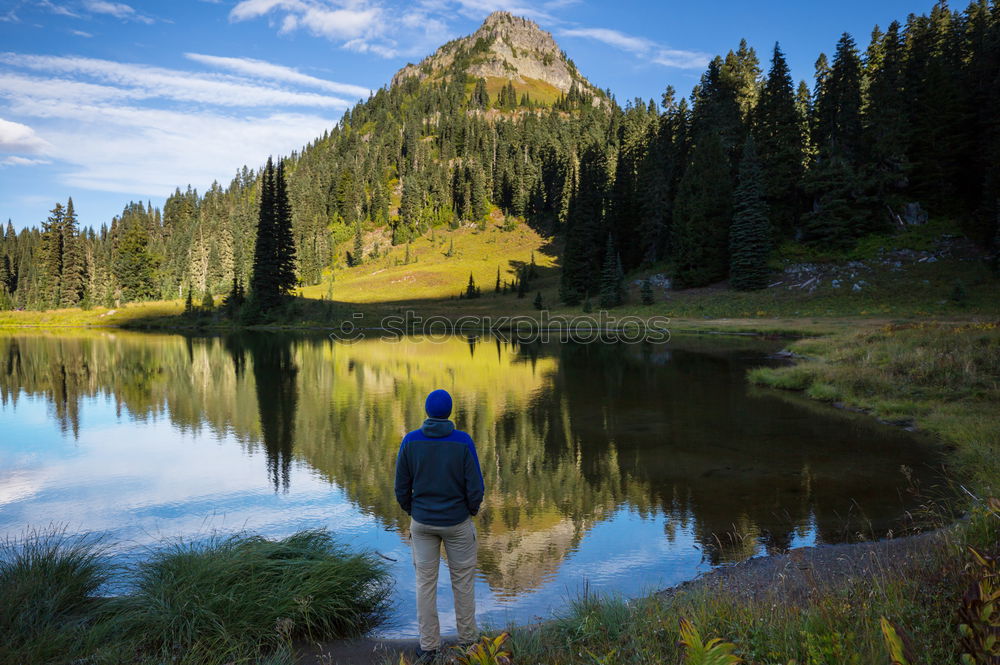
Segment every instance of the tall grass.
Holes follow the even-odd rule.
[[[750,372],[748,380],[759,385],[802,391],[813,399],[839,402],[868,411],[886,421],[911,423],[938,436],[955,451],[951,458],[953,474],[983,495],[996,494],[1000,488],[1000,426],[996,417],[1000,410],[1000,326],[993,322],[956,325],[929,323],[885,326],[876,330],[796,342],[791,348],[809,359],[783,368],[759,368]]]
[[[112,570],[103,554],[100,543],[94,539],[67,535],[65,531],[51,529],[42,531],[28,531],[20,536],[0,543],[0,664],[52,663],[72,660],[89,653],[95,637],[95,625],[102,612],[103,603],[96,595],[99,588],[110,579]]]
[[[28,533],[0,545],[0,665],[52,665],[62,663],[159,663],[212,665],[226,663],[292,663],[294,639],[321,640],[362,634],[384,619],[392,585],[385,565],[371,554],[350,552],[325,531],[303,531],[277,542],[248,534],[217,538],[203,544],[177,543],[155,552],[128,575],[109,566],[99,540],[51,531]],[[105,598],[98,596],[102,586],[111,581],[131,588],[127,595]]]
[[[924,663],[958,662],[959,638],[955,615],[967,578],[961,562],[952,556],[952,544],[900,566],[890,561],[870,575],[815,581],[808,593],[798,598],[782,595],[780,578],[771,581],[775,590],[761,589],[751,591],[713,583],[694,584],[666,598],[654,596],[628,601],[612,597],[591,597],[575,604],[565,617],[532,629],[514,629],[511,648],[517,661],[553,665],[654,665],[685,662],[685,648],[678,642],[680,622],[689,620],[703,636],[732,642],[735,653],[745,663],[783,665],[793,661],[802,665],[890,665],[879,622],[886,616],[906,627],[909,637]]]
[[[325,531],[304,531],[275,542],[254,535],[239,535],[213,540],[206,544],[179,544],[155,554],[137,573],[134,592],[120,600],[118,624],[127,638],[139,645],[142,651],[171,655],[184,654],[181,662],[252,660],[261,654],[289,646],[294,639],[320,640],[362,634],[379,623],[385,613],[391,588],[387,568],[370,554],[350,554]]]

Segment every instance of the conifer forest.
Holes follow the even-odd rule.
[[[745,42],[712,60],[688,99],[668,87],[659,99],[617,101],[610,90],[596,90],[565,60],[576,77],[569,91],[550,98],[503,84],[495,93],[466,70],[489,45],[489,36],[457,49],[444,70],[432,76],[403,76],[347,111],[337,125],[300,150],[262,166],[243,166],[228,183],[214,183],[205,192],[179,186],[161,209],[140,201],[127,203],[120,214],[98,228],[81,228],[71,199],[54,203],[48,218],[17,233],[9,222],[0,235],[0,309],[33,309],[120,304],[133,301],[247,294],[268,303],[299,286],[318,284],[331,269],[365,262],[363,235],[381,229],[392,244],[404,244],[434,228],[486,223],[492,214],[521,219],[560,247],[560,301],[575,306],[591,298],[613,307],[622,295],[601,292],[602,275],[662,263],[680,289],[728,281],[735,290],[766,287],[768,254],[787,241],[828,248],[849,248],[865,236],[889,232],[927,214],[956,220],[971,240],[996,255],[1000,209],[1000,4],[976,0],[960,11],[942,3],[859,37],[844,33],[828,53],[817,53],[812,81],[793,81],[780,44],[760,55]]]

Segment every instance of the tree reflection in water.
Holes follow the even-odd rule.
[[[885,534],[916,501],[902,492],[901,464],[909,466],[927,484],[935,453],[913,436],[857,416],[797,404],[775,393],[747,388],[745,369],[765,361],[767,347],[752,341],[675,341],[668,345],[524,344],[504,340],[457,337],[438,343],[416,339],[338,344],[323,336],[247,333],[203,338],[114,332],[78,332],[56,335],[6,334],[0,338],[0,397],[5,405],[27,394],[44,397],[65,432],[80,432],[80,400],[104,394],[135,420],[166,416],[178,429],[232,434],[249,453],[263,449],[268,481],[275,492],[290,494],[293,459],[340,487],[357,507],[382,525],[402,533],[408,520],[395,504],[391,480],[399,439],[423,420],[422,399],[432,388],[447,388],[455,397],[456,423],[477,441],[488,491],[480,521],[482,572],[498,596],[513,596],[544,585],[592,527],[626,508],[643,516],[664,515],[666,540],[690,531],[711,563],[739,560],[765,549],[777,551],[810,534],[825,543]]]

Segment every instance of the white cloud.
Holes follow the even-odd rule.
[[[49,143],[38,136],[32,128],[26,125],[0,118],[0,152],[7,153],[38,154],[44,153],[51,147]]]
[[[276,113],[255,117],[239,117],[217,112],[189,112],[136,107],[81,104],[73,100],[46,100],[19,100],[12,109],[18,113],[44,119],[49,127],[46,133],[51,145],[46,155],[70,167],[62,179],[69,186],[128,194],[149,196],[166,195],[176,186],[192,183],[203,189],[214,180],[227,181],[239,166],[259,164],[268,154],[286,154],[310,141],[334,124],[335,119],[312,114]]]
[[[186,58],[212,67],[224,69],[259,79],[265,79],[286,82],[330,91],[336,93],[350,95],[355,98],[365,98],[370,94],[371,90],[365,87],[331,81],[302,73],[293,68],[255,59],[217,56],[195,53],[185,53]]]
[[[71,30],[71,34],[82,37],[87,38],[92,38],[93,34],[84,31],[78,30]]]
[[[284,12],[282,23],[281,32],[291,32],[301,28],[315,35],[335,40],[346,40],[357,39],[380,29],[383,10],[377,5],[365,5],[357,1],[336,5],[324,0],[242,0],[230,11],[230,20],[235,21],[249,20],[265,16],[274,12]]]
[[[230,20],[236,22],[267,17],[271,24],[278,27],[278,33],[287,35],[300,31],[338,43],[341,47],[358,52],[371,53],[384,57],[425,55],[450,37],[445,18],[453,16],[473,0],[463,0],[459,3],[449,2],[446,7],[438,0],[406,6],[397,10],[388,10],[375,0],[240,0],[229,13]]]
[[[96,13],[110,15],[116,18],[127,20],[132,20],[149,24],[153,23],[154,19],[140,14],[131,6],[123,3],[111,2],[104,0],[85,0],[84,7],[91,12]]]
[[[631,36],[612,29],[600,28],[563,29],[560,34],[565,36],[590,38],[621,49],[635,53],[644,53],[650,50],[654,45],[652,41],[641,37]]]
[[[45,9],[54,14],[77,18],[79,15],[67,7],[63,4],[58,4],[54,3],[49,0],[40,0],[37,4],[41,8]]]
[[[344,99],[310,92],[295,92],[256,84],[243,79],[222,75],[201,75],[186,71],[73,56],[42,56],[1,53],[0,63],[50,73],[91,77],[106,85],[54,78],[38,79],[15,74],[0,74],[0,95],[29,94],[62,97],[74,95],[89,101],[120,99],[168,99],[176,101],[235,107],[282,107],[345,108],[351,104]],[[68,89],[65,93],[57,88],[65,84]]]
[[[28,158],[17,156],[9,156],[0,160],[0,166],[28,166],[52,163],[48,160],[35,158]]]
[[[604,28],[573,28],[559,31],[561,36],[578,37],[595,40],[616,48],[647,59],[662,66],[685,69],[697,69],[706,67],[712,56],[701,52],[673,49],[663,46],[652,40],[638,36],[629,35],[616,30]]]
[[[189,182],[202,190],[214,180],[226,182],[242,164],[258,165],[270,154],[286,154],[311,141],[333,126],[348,103],[340,97],[304,90],[309,87],[368,94],[368,88],[327,81],[279,65],[247,59],[193,59],[244,74],[202,73],[89,58],[0,53],[0,114],[11,120],[0,120],[0,166],[30,166],[45,158],[58,166],[62,185],[136,196],[161,196]],[[3,159],[4,153],[24,155],[17,159]]]
[[[701,69],[706,68],[712,57],[705,53],[687,51],[683,50],[669,49],[658,49],[652,57],[652,61],[658,64],[668,67],[684,69]]]

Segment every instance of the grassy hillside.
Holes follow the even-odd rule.
[[[852,251],[838,254],[811,252],[798,245],[787,245],[777,252],[773,262],[775,287],[755,292],[732,291],[725,283],[681,291],[655,288],[655,305],[641,305],[640,282],[649,275],[669,275],[670,266],[664,264],[627,275],[629,303],[611,312],[617,316],[669,316],[672,330],[719,330],[798,333],[819,333],[879,326],[894,322],[932,319],[945,321],[994,320],[1000,316],[998,283],[978,251],[952,232],[950,225],[937,223],[889,237],[874,237]],[[320,284],[300,288],[293,304],[273,324],[292,326],[330,326],[358,312],[364,313],[366,325],[376,325],[379,316],[410,310],[421,316],[510,315],[538,315],[533,303],[538,292],[552,315],[583,316],[581,309],[558,305],[560,244],[522,223],[506,224],[495,214],[482,229],[472,224],[456,229],[438,227],[407,245],[392,246],[384,230],[369,232],[364,239],[366,261],[359,266],[326,271]],[[0,325],[65,326],[75,325],[184,327],[232,325],[217,312],[184,318],[182,300],[134,303],[112,309],[0,312]],[[513,286],[519,270],[535,259],[537,275],[523,299],[510,287],[505,295],[495,293],[496,277]],[[470,300],[457,298],[466,288],[471,274],[483,297]],[[349,240],[335,250],[339,258],[354,248]]]
[[[498,271],[502,280],[514,283],[519,266],[530,264],[533,255],[546,288],[557,286],[555,249],[552,242],[520,223],[512,230],[506,231],[492,221],[483,231],[471,225],[452,230],[438,228],[407,245],[391,246],[388,237],[376,232],[366,235],[365,264],[352,268],[342,268],[324,276],[324,283],[302,288],[299,293],[307,298],[326,299],[357,304],[410,302],[451,299],[464,291],[471,274],[485,297],[493,295]],[[341,255],[351,248],[346,245],[340,248]]]

